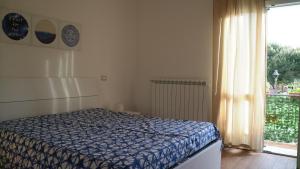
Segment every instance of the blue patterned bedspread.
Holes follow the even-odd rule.
[[[121,169],[125,168],[132,169],[160,169],[171,168],[184,160],[215,140],[219,139],[219,132],[212,123],[181,120],[166,120],[123,113],[112,112],[98,108],[78,111],[74,112],[48,115],[2,122],[0,124],[0,168],[63,168],[61,169],[76,168],[91,169],[98,168]]]

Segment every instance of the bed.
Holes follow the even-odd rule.
[[[219,133],[215,126],[211,123],[207,122],[200,122],[184,120],[168,120],[152,117],[147,117],[139,115],[133,115],[123,112],[114,112],[99,108],[92,108],[73,112],[44,115],[0,122],[0,168],[81,168],[86,169],[90,168],[94,169],[99,168],[119,169],[124,168],[137,169],[150,168],[148,169],[187,168],[219,169],[220,165],[220,151],[221,143]]]

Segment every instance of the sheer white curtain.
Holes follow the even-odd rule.
[[[265,102],[265,8],[263,0],[214,0],[214,94],[213,103],[215,119],[226,144],[241,145],[248,145],[254,150],[261,151],[263,147],[264,108]]]

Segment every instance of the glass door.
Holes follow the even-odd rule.
[[[288,156],[297,157],[297,152],[298,137],[299,125],[300,89],[300,22],[296,20],[300,17],[300,5],[291,5],[289,6],[285,6],[270,8],[267,14],[267,59],[266,104],[266,108],[265,131],[264,136],[265,144],[264,151]]]

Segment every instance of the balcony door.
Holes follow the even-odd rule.
[[[264,139],[265,143],[264,151],[289,156],[296,157],[299,137],[299,132],[300,82],[300,22],[298,18],[300,18],[300,3],[295,0],[275,0],[267,2],[268,7],[267,20],[267,49],[266,100],[266,113]]]

